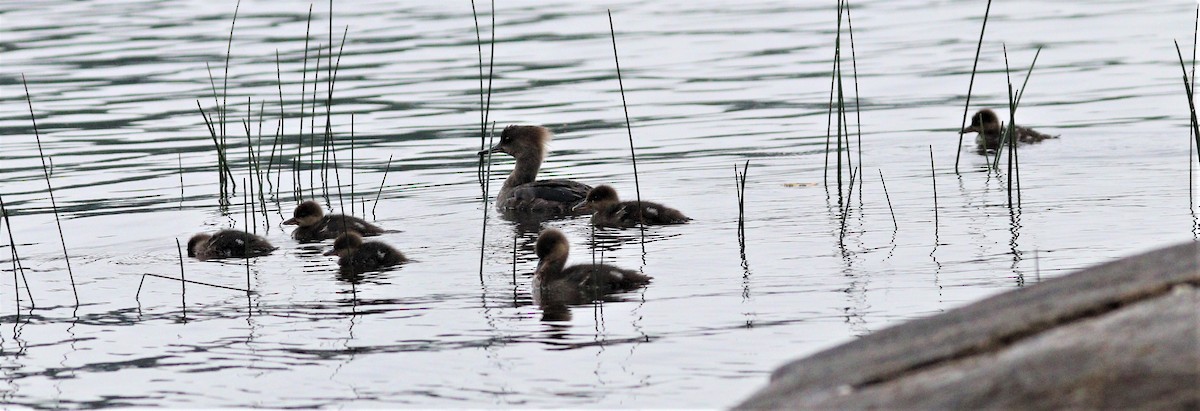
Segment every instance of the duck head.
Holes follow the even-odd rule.
[[[963,133],[976,132],[988,135],[997,135],[1001,133],[1001,125],[998,117],[991,109],[982,109],[973,115],[971,124],[962,130]]]
[[[519,160],[535,160],[538,164],[544,159],[547,149],[547,145],[553,135],[547,128],[533,125],[510,125],[503,130],[500,137],[500,142],[490,149],[478,151],[479,156],[500,152],[510,155]]]
[[[188,257],[197,257],[197,254],[202,254],[212,236],[209,234],[201,233],[193,236],[188,242],[187,249]]]
[[[602,210],[611,205],[620,202],[617,192],[611,186],[605,185],[600,185],[591,189],[583,201],[575,205],[572,210],[586,210],[597,211]]]
[[[281,223],[287,225],[297,225],[303,227],[311,226],[317,224],[323,216],[323,210],[317,202],[309,200],[302,203],[295,208],[293,217]]]
[[[540,260],[535,275],[541,276],[552,275],[561,272],[569,254],[569,242],[563,233],[556,229],[545,229],[540,233],[535,247],[536,253]]]
[[[326,256],[335,256],[343,257],[350,254],[355,250],[362,246],[363,240],[361,236],[353,231],[349,231],[339,236],[334,242],[333,249],[325,253]]]

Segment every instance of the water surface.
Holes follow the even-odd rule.
[[[1042,50],[1017,114],[1019,122],[1062,138],[1020,150],[1021,206],[1007,207],[1006,173],[990,173],[970,142],[957,150],[960,122],[985,1],[864,1],[853,4],[854,37],[861,121],[861,185],[854,188],[844,232],[834,170],[826,177],[824,153],[836,17],[835,5],[812,2],[541,2],[498,5],[490,121],[547,125],[557,133],[542,175],[611,184],[629,199],[635,190],[606,11],[612,9],[643,197],[679,208],[696,220],[688,225],[647,228],[644,249],[637,230],[590,231],[584,217],[521,225],[489,214],[486,239],[480,241],[485,207],[476,175],[480,128],[479,59],[470,3],[357,2],[336,6],[330,31],[328,4],[315,4],[306,64],[307,2],[245,0],[238,11],[226,84],[225,55],[235,4],[189,0],[0,4],[0,187],[29,285],[14,277],[7,238],[0,259],[0,343],[3,403],[32,408],[132,406],[213,407],[476,407],[714,407],[731,405],[765,383],[770,371],[784,362],[912,318],[919,318],[1126,255],[1196,238],[1197,226],[1190,185],[1186,102],[1172,39],[1190,46],[1195,3],[1106,1],[1008,2],[993,3],[972,99],[973,108],[1007,106],[1003,44],[1017,83],[1040,46]],[[299,178],[309,196],[398,231],[381,236],[416,260],[394,270],[361,276],[341,276],[321,244],[297,245],[281,223],[295,206],[293,163],[302,126]],[[655,276],[649,288],[549,314],[532,302],[530,284],[537,230],[558,227],[572,240],[572,262],[601,260]],[[187,279],[253,289],[253,294],[179,283],[142,274],[179,275],[176,242],[201,231],[250,226],[282,249],[247,266],[241,261],[183,263]],[[279,196],[268,196],[266,218],[243,213],[247,158],[245,126],[268,157],[280,116],[281,92],[284,112]],[[225,100],[231,108],[225,125],[237,190],[228,207],[219,206],[215,151],[196,101],[209,113]],[[325,127],[329,44],[340,54],[329,121],[337,143],[327,199],[307,135]],[[739,247],[733,166],[749,160],[745,253]],[[81,305],[76,307],[42,171],[46,159]],[[21,80],[28,81],[44,157],[39,154]],[[494,160],[493,193],[513,164],[509,158]],[[316,120],[311,105],[318,52],[321,56]],[[937,209],[930,169],[930,145],[936,174]],[[486,41],[490,9],[480,8]]]

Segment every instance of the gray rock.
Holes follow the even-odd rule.
[[[783,366],[773,374],[769,385],[738,405],[737,409],[1172,409],[1200,409],[1200,243],[1192,242],[1108,263],[997,296],[935,316],[898,325]]]

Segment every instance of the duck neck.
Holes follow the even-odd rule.
[[[1001,141],[1003,130],[998,124],[994,127],[990,127],[986,128],[981,132],[979,134],[987,146],[992,148],[997,147],[1001,144]]]
[[[508,177],[500,191],[499,197],[503,197],[515,187],[535,181],[542,162],[541,155],[534,157],[525,157],[517,158],[515,166],[513,170]]]
[[[550,256],[547,258],[541,260],[534,274],[536,279],[543,284],[561,277],[565,264],[566,260],[565,256]]]

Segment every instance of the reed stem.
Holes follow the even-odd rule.
[[[372,208],[372,215],[374,215],[379,202],[380,197],[385,184],[387,175],[390,169],[390,165],[394,156],[389,155],[389,159],[385,168],[385,172],[381,180],[380,185],[375,202],[374,206]],[[483,194],[486,196],[486,193]]]
[[[740,172],[735,162],[735,181],[738,200],[738,210],[739,214],[738,221],[738,233],[739,243],[743,249],[744,247],[745,219],[744,206],[746,181],[748,170],[749,160],[746,160]]]
[[[965,129],[967,125],[967,120],[970,108],[970,102],[973,88],[973,84],[976,73],[983,40],[987,22],[990,14],[990,8],[992,1],[988,0],[982,25],[979,38],[977,44],[977,49],[972,69],[962,121],[959,134],[958,148],[956,152],[955,173],[959,173],[959,166],[963,136],[964,133],[961,130]]]
[[[180,207],[182,208],[183,204],[185,200],[184,185],[184,180],[182,162],[182,154],[177,152],[178,167],[180,183],[180,190],[181,194]]]
[[[1195,16],[1193,44],[1192,65],[1190,84],[1192,89],[1194,89],[1195,81],[1195,70],[1198,40],[1200,40],[1200,5],[1198,5]],[[1193,175],[1194,164],[1188,159],[1188,175],[1189,209],[1191,213],[1195,216],[1195,197],[1193,193],[1194,188]],[[1197,139],[1196,141],[1200,141],[1200,137],[1196,137],[1193,131],[1189,128],[1189,146],[1188,157],[1190,158],[1196,146],[1193,141],[1193,137]]]
[[[845,9],[847,20],[847,30],[849,35],[851,48],[852,74],[854,82],[854,99],[856,118],[856,131],[857,137],[856,144],[858,151],[858,162],[857,167],[861,170],[863,166],[862,158],[861,125],[861,117],[859,88],[857,74],[856,56],[850,5],[849,0],[845,0]],[[861,185],[863,180],[860,176],[858,180],[860,185],[860,200],[862,193]]]
[[[1016,142],[1018,138],[1015,122],[1016,101],[1009,73],[1009,65],[1007,56],[1006,45],[1003,46],[1005,65],[1005,71],[1007,83],[1007,91],[1010,117],[1005,140],[1009,149],[1007,159],[1007,194],[1008,204],[1010,209],[1014,206],[1013,197],[1014,174],[1013,173],[1013,152],[1016,146]]]
[[[823,180],[826,187],[828,187],[829,156],[832,137],[833,114],[836,80],[839,67],[840,55],[840,44],[841,26],[843,7],[843,2],[839,0],[837,7],[837,36],[835,39],[835,49],[832,69],[831,74],[830,95],[828,104],[827,125],[827,133],[825,145],[824,167]]]
[[[479,273],[481,285],[483,281],[484,262],[486,246],[486,236],[489,206],[490,177],[491,161],[492,153],[489,151],[486,156],[486,165],[483,192],[483,215],[481,237],[480,262],[480,269]],[[492,146],[494,142],[494,124],[493,122],[491,137],[488,146]]]
[[[890,196],[887,189],[885,180],[881,170],[876,170],[878,171],[885,194],[885,198],[886,198],[894,225],[894,229],[898,232],[898,223],[895,216],[894,209],[890,200]]]
[[[182,248],[180,242],[178,238],[176,238],[175,241],[177,245],[177,251],[179,256],[180,268],[181,299],[181,305],[184,316],[186,319],[186,280],[183,261],[183,257]]]
[[[1200,147],[1200,125],[1198,121],[1195,107],[1193,91],[1189,77],[1177,41],[1175,43],[1176,50],[1179,57],[1180,64],[1183,71],[1183,79],[1188,102],[1193,133],[1197,147]],[[1197,150],[1198,156],[1197,161],[1200,162],[1200,150]]]
[[[490,115],[490,106],[494,65],[495,35],[495,7],[494,0],[491,3],[491,38],[486,91],[486,101],[485,96],[483,65],[482,41],[475,4],[472,0],[472,11],[476,30],[479,67],[480,85],[481,146],[480,151],[485,149],[488,122]],[[483,158],[481,155],[477,173],[477,179],[486,196]]]
[[[848,200],[852,195],[854,187],[854,183],[858,173],[859,168],[854,168],[849,170],[849,183],[846,194],[847,200],[844,205],[839,207],[839,210],[841,214],[841,219],[839,240],[839,244],[843,243],[846,232],[846,223],[852,206],[852,202]]]
[[[645,224],[640,223],[644,220],[642,213],[644,212],[641,204],[639,174],[637,169],[635,149],[623,84],[619,61],[619,57],[615,35],[615,30],[611,13],[608,9],[608,15],[610,26],[610,33],[612,41],[614,53],[614,58],[622,101],[626,123],[627,132],[630,144],[631,159],[633,167],[635,182],[635,189],[641,238],[641,243],[643,254],[645,253]]]
[[[235,12],[232,19],[230,33],[227,44],[227,49],[224,72],[222,98],[222,103],[219,111],[221,136],[222,144],[224,144],[226,133],[225,131],[227,107],[228,87],[228,76],[230,63],[232,44],[237,17],[240,10],[240,0],[238,1],[235,7]]]
[[[301,171],[303,152],[304,133],[303,131],[307,93],[307,68],[309,45],[311,37],[311,26],[313,5],[311,3],[308,13],[306,27],[305,45],[304,47],[301,85],[302,85],[299,116],[298,117],[299,123],[297,139],[297,152],[295,162],[293,169],[294,175],[294,184],[296,189],[295,200],[298,205],[304,197],[304,188],[301,181],[302,177]],[[310,187],[311,185],[311,173],[310,175]]]
[[[938,230],[939,225],[940,226],[938,214],[938,200],[936,180],[936,173],[934,163],[934,158],[933,154],[932,145],[929,146],[930,155],[931,173],[931,177],[933,188],[934,213],[935,217],[935,237]]]
[[[249,199],[244,193],[243,198],[243,215],[244,231],[249,231],[248,225],[250,219],[245,217],[253,218],[253,213],[247,211],[247,204],[250,203]],[[250,289],[250,260],[247,255],[245,263],[246,273],[246,280],[247,284],[246,289]],[[248,251],[249,244],[247,242],[246,246]],[[248,254],[248,252],[244,252],[244,256]]]
[[[20,302],[19,297],[19,285],[17,281],[18,272],[20,273],[20,277],[25,286],[30,302],[31,308],[36,306],[29,287],[23,265],[20,260],[13,232],[13,227],[5,203],[0,195],[0,215],[2,215],[4,224],[7,228],[13,269],[15,298],[17,302],[18,314],[19,315]]]
[[[42,162],[42,166],[50,200],[55,217],[56,224],[59,234],[65,262],[69,276],[76,305],[77,308],[80,303],[67,249],[54,194],[46,161],[47,156],[44,153],[33,109],[31,96],[29,92],[27,82],[23,73],[22,80],[26,92],[27,102],[36,139],[40,158]]]
[[[191,280],[189,280],[150,273],[143,273],[143,281],[145,276],[153,277],[194,284],[217,288],[239,291],[248,293],[248,294],[253,292],[247,289],[239,289],[232,287]],[[139,295],[140,293],[140,285],[139,287]]]

